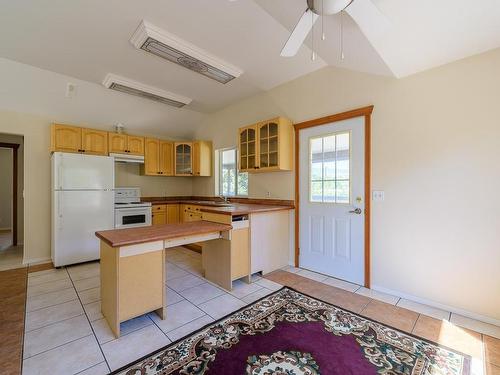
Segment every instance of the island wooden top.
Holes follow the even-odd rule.
[[[195,221],[182,223],[158,225],[144,227],[98,231],[94,234],[100,239],[112,247],[119,247],[157,241],[174,239],[189,236],[231,230],[233,226],[226,224],[222,224],[205,221]]]

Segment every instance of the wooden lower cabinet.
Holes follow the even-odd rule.
[[[153,205],[152,210],[152,225],[170,224],[179,223],[179,204],[163,204],[161,205]]]
[[[201,206],[190,205],[186,205],[184,204],[180,206],[180,210],[181,222],[189,222],[198,221],[202,220]]]
[[[168,224],[177,223],[181,222],[180,221],[179,213],[180,209],[178,204],[170,204],[166,206],[166,219]]]
[[[152,225],[157,225],[166,224],[166,213],[164,212],[156,212],[152,214]]]

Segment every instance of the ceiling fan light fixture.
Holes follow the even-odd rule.
[[[309,8],[315,13],[319,15],[331,15],[336,14],[340,12],[349,6],[352,0],[307,0],[307,4]]]

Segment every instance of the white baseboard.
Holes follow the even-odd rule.
[[[23,259],[23,264],[34,265],[41,264],[45,263],[52,262],[52,259],[50,258],[35,258],[33,259]]]
[[[418,303],[423,304],[443,310],[460,315],[486,323],[495,325],[500,327],[500,320],[487,316],[482,315],[459,308],[447,305],[415,296],[376,285],[372,285],[371,287],[373,290],[392,295],[412,301]]]

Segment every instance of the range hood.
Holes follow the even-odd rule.
[[[144,162],[144,156],[139,155],[135,155],[116,153],[111,153],[108,155],[114,157],[115,162],[130,163],[139,163],[143,164]]]

